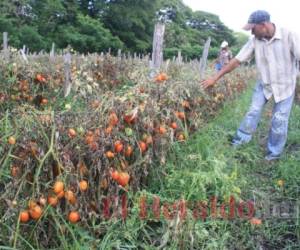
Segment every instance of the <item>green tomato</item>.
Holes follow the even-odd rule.
[[[71,108],[71,104],[67,103],[66,105],[65,103],[65,108],[66,110],[70,110]]]
[[[128,136],[132,136],[133,132],[131,128],[125,128],[125,134]]]
[[[82,128],[81,126],[77,128],[78,133],[83,134],[84,132],[83,126]]]

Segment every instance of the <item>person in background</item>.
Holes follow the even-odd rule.
[[[227,41],[223,41],[220,47],[220,49],[217,60],[216,61],[215,68],[218,72],[219,71],[226,65],[227,65],[232,58],[232,53],[229,48],[228,46],[228,42]]]
[[[233,146],[238,146],[249,142],[258,125],[263,107],[273,97],[275,103],[273,109],[271,127],[269,131],[267,146],[267,152],[265,159],[268,161],[279,159],[283,151],[287,139],[288,123],[295,93],[297,71],[296,62],[300,60],[300,40],[297,34],[286,29],[278,26],[271,22],[269,13],[263,10],[257,10],[250,15],[248,22],[243,29],[250,31],[253,35],[234,58],[216,74],[212,77],[201,82],[201,86],[205,89],[213,85],[224,75],[230,72],[236,68],[243,62],[247,61],[253,57],[255,58],[258,75],[258,79],[254,91],[251,104],[249,109],[241,123],[232,142]]]

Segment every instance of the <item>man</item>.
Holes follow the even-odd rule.
[[[267,154],[265,158],[267,161],[278,159],[282,152],[287,139],[288,123],[290,113],[294,97],[295,91],[297,69],[296,68],[296,60],[300,60],[300,41],[297,35],[283,28],[277,27],[274,23],[270,22],[270,16],[267,11],[259,10],[252,13],[249,18],[247,23],[244,27],[245,30],[251,30],[253,35],[243,47],[236,57],[231,60],[226,66],[213,77],[201,82],[201,86],[204,88],[214,85],[222,76],[238,67],[243,62],[248,61],[251,57],[255,56],[256,63],[258,74],[258,80],[254,91],[250,108],[242,121],[232,142],[235,147],[250,141],[260,119],[261,112],[264,106],[273,95],[275,102],[272,115],[272,124],[269,133],[267,145]]]

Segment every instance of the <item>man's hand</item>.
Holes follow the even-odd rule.
[[[230,72],[240,65],[240,60],[239,62],[236,58],[232,58],[234,59],[230,60],[229,64],[226,65],[214,76],[201,82],[200,81],[200,86],[204,89],[208,88],[208,87],[212,86],[224,75]]]
[[[204,89],[209,88],[207,87],[213,86],[216,82],[217,81],[213,78],[210,78],[205,80],[201,82],[200,81],[200,86]]]

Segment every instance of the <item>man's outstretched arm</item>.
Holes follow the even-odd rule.
[[[235,58],[233,58],[229,63],[220,70],[217,74],[212,77],[205,80],[200,83],[201,86],[205,89],[210,86],[214,85],[222,76],[232,71],[240,65],[240,61]]]

